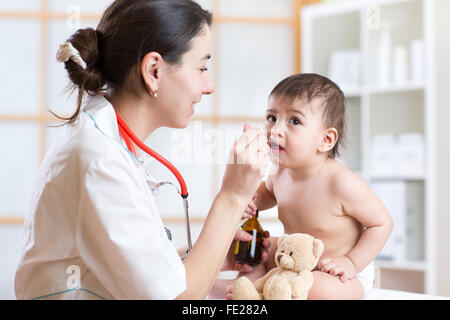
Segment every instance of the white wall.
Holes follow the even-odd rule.
[[[437,14],[436,25],[437,38],[442,39],[437,45],[436,57],[437,83],[437,112],[436,116],[437,120],[436,135],[437,139],[436,143],[437,157],[436,169],[437,183],[436,189],[437,191],[437,246],[436,250],[437,262],[437,280],[436,282],[438,295],[450,296],[450,251],[448,247],[450,242],[450,235],[449,231],[450,223],[450,204],[449,200],[450,190],[450,144],[449,139],[450,103],[450,27],[448,22],[450,9],[450,1],[446,0],[438,0],[436,3],[436,10]]]
[[[20,258],[21,248],[21,231],[22,227],[19,225],[0,225],[0,299],[15,299],[14,290],[14,276]]]
[[[183,131],[190,140],[189,148],[193,154],[200,149],[201,155],[210,156],[212,135],[214,129],[224,133],[215,144],[226,155],[222,162],[210,164],[195,157],[181,163],[173,160],[174,148],[182,143],[171,140],[176,130],[162,128],[153,134],[146,142],[173,162],[182,173],[188,183],[190,216],[198,223],[192,223],[193,242],[197,238],[200,228],[198,221],[205,217],[216,193],[223,174],[226,157],[233,141],[227,140],[229,132],[240,135],[243,125],[240,120],[215,122],[210,120],[219,117],[234,117],[259,126],[264,120],[264,113],[269,92],[277,82],[294,72],[293,28],[290,22],[292,11],[292,0],[219,0],[218,16],[226,16],[283,18],[281,23],[254,23],[252,18],[236,22],[217,22],[213,28],[212,60],[208,65],[216,86],[215,95],[203,98],[196,110],[196,116],[208,119],[201,122],[195,120]],[[29,14],[38,12],[41,4],[47,3],[49,12],[63,14],[70,10],[84,14],[100,14],[112,0],[26,0],[8,1],[0,0],[0,29],[11,32],[0,32],[1,55],[0,64],[0,74],[9,76],[0,78],[0,176],[0,217],[3,221],[18,221],[26,215],[31,191],[39,165],[40,157],[60,133],[59,129],[45,127],[46,107],[60,115],[71,114],[74,110],[76,95],[69,98],[64,89],[69,81],[63,65],[56,62],[55,55],[59,45],[79,28],[96,27],[97,21],[83,18],[78,26],[74,21],[76,14],[67,20],[51,15],[42,26],[37,18],[30,18]],[[0,299],[14,299],[14,274],[20,257],[21,225],[1,224],[0,220]],[[185,226],[175,220],[184,218],[181,204],[174,190],[161,191],[158,201],[161,216],[173,222],[171,226],[176,245],[186,245]],[[160,165],[151,173],[157,180],[175,180],[165,167]],[[274,235],[281,233],[279,224],[267,225],[262,221],[264,226]],[[197,0],[205,9],[212,10],[213,0]],[[10,11],[18,12],[17,16],[10,17]],[[45,58],[39,55],[45,51]]]

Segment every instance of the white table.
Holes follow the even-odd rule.
[[[366,300],[450,300],[450,297],[436,296],[415,293],[403,291],[383,289],[377,288],[373,288],[369,293]]]

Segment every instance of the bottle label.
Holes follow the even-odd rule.
[[[250,252],[250,256],[251,258],[255,258],[255,252],[257,240],[256,238],[257,234],[257,230],[255,229],[253,229],[251,245]]]
[[[262,243],[263,237],[263,233],[259,232],[255,229],[251,230],[247,230],[245,231],[252,235],[252,241],[237,241],[235,249],[235,261],[240,264],[247,263],[254,266],[259,264],[261,261],[261,256],[263,249]]]

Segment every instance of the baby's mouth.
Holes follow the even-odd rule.
[[[276,151],[285,151],[285,149],[283,147],[272,141],[270,141],[270,146],[271,150]]]

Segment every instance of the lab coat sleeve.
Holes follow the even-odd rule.
[[[144,179],[136,169],[124,166],[117,158],[92,162],[84,177],[83,188],[79,206],[79,228],[77,234],[77,242],[80,253],[87,266],[95,275],[108,291],[117,299],[173,299],[186,289],[186,279],[184,266],[176,250],[165,234],[163,225],[151,195],[146,188]]]

